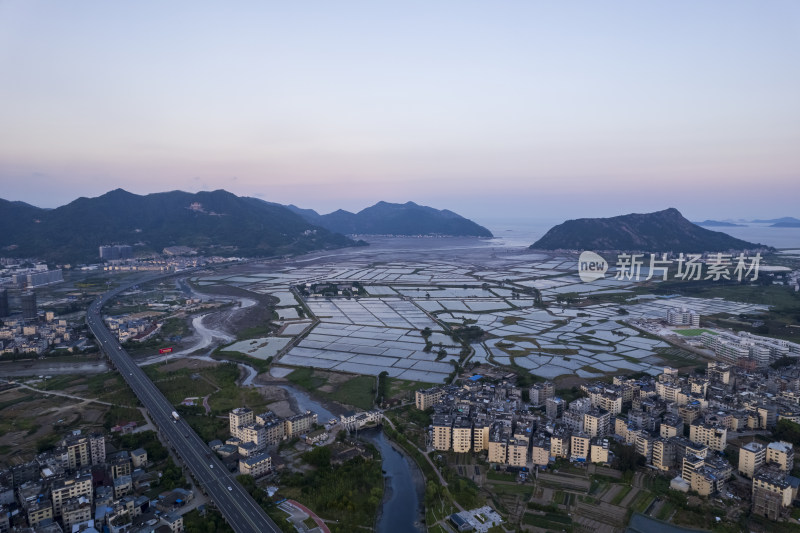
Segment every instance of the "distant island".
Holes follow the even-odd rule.
[[[770,219],[766,219],[754,220],[750,221],[751,223],[764,224],[769,224],[773,227],[800,227],[800,219],[793,217],[780,217],[782,218]]]
[[[734,250],[771,249],[764,245],[747,242],[723,233],[702,228],[683,217],[677,209],[671,208],[661,211],[644,214],[631,214],[607,218],[589,218],[569,220],[552,228],[540,239],[530,246],[531,249],[546,250],[562,249],[604,251],[613,250],[660,252],[718,252]]]
[[[327,215],[249,197],[240,197],[223,190],[193,193],[178,191],[140,195],[117,189],[95,198],[79,198],[68,204],[54,209],[44,209],[24,203],[0,199],[0,255],[15,257],[34,257],[60,263],[89,263],[99,259],[99,245],[118,243],[134,245],[134,254],[160,253],[164,248],[189,247],[201,254],[250,257],[267,257],[368,244],[348,238],[344,234],[436,235],[492,237],[489,230],[448,210],[439,210],[411,203],[393,204],[381,202],[356,214],[340,210]]]
[[[744,225],[724,221],[710,220],[706,220],[701,222],[692,222],[695,224],[700,226],[709,227],[744,227]]]
[[[439,210],[431,207],[419,205],[410,201],[403,204],[391,203],[381,201],[356,213],[352,213],[341,209],[325,215],[321,215],[312,209],[302,209],[293,205],[287,207],[309,222],[333,232],[349,235],[381,235],[414,236],[420,235],[435,236],[493,237],[492,233],[486,228],[449,210]]]

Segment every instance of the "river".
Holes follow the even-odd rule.
[[[382,460],[382,469],[385,481],[385,492],[377,525],[377,533],[389,533],[397,531],[416,533],[422,533],[424,529],[421,524],[423,516],[423,507],[422,500],[424,492],[424,481],[421,473],[416,465],[412,465],[409,458],[397,450],[381,430],[370,430],[361,434],[368,440],[374,444],[381,454]]]
[[[385,485],[385,492],[376,529],[380,533],[398,531],[420,533],[425,530],[421,527],[421,521],[424,517],[422,499],[424,495],[424,480],[418,467],[408,458],[396,450],[381,430],[371,430],[361,434],[374,444],[381,454]],[[170,355],[169,359],[177,357],[188,357],[196,359],[211,360],[210,352],[218,343],[232,342],[233,336],[222,330],[208,327],[202,322],[206,315],[201,315],[192,320],[195,342],[189,347]],[[308,410],[316,412],[321,424],[338,417],[304,391],[289,384],[280,384],[279,387],[287,391],[291,399],[291,403],[301,412]],[[246,372],[240,385],[244,386],[265,387],[254,379],[259,374],[252,366],[236,362]],[[164,356],[152,356],[136,362],[141,365],[164,361]],[[255,300],[243,298],[233,298],[241,302],[240,309],[255,305]],[[198,350],[209,349],[207,354],[197,354]],[[228,312],[237,312],[237,308]]]

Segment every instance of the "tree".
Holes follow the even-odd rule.
[[[779,439],[796,445],[800,444],[800,424],[784,419],[778,421],[774,431],[774,436]]]
[[[387,394],[388,382],[387,384],[388,373],[387,371],[383,371],[379,374],[378,379],[377,402],[379,405],[384,402]]]
[[[303,454],[302,457],[305,462],[318,468],[324,468],[330,466],[331,451],[329,447],[325,446],[317,447],[310,451]]]

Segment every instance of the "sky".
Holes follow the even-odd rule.
[[[0,0],[0,197],[50,208],[120,187],[138,194],[179,189],[189,191],[220,189],[327,212],[340,208],[357,211],[380,200],[418,203],[450,209],[477,220],[606,216],[676,207],[691,219],[800,216],[800,2],[776,1],[478,1],[138,2]]]

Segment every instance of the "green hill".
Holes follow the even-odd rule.
[[[140,196],[118,189],[95,198],[80,198],[68,204],[52,210],[41,209],[19,202],[0,201],[0,254],[21,257],[37,257],[57,262],[90,262],[98,259],[98,247],[103,244],[118,243],[136,245],[135,251],[160,252],[164,247],[180,245],[197,248],[201,253],[258,257],[356,245],[352,240],[311,224],[285,207],[265,202],[254,198],[240,197],[223,190],[194,193],[176,191]]]
[[[604,250],[662,252],[719,252],[731,250],[749,250],[769,247],[737,239],[727,234],[702,228],[685,219],[677,209],[672,208],[661,211],[644,214],[631,214],[608,218],[586,218],[567,221],[552,228],[540,239],[529,247],[533,249],[550,250],[559,249],[603,251]]]
[[[492,233],[486,228],[449,210],[440,210],[410,202],[403,204],[390,203],[382,201],[357,213],[352,213],[341,209],[326,215],[321,215],[311,209],[301,209],[295,206],[288,206],[296,213],[303,217],[309,222],[326,228],[331,231],[344,234],[413,236],[422,235],[493,237]]]

